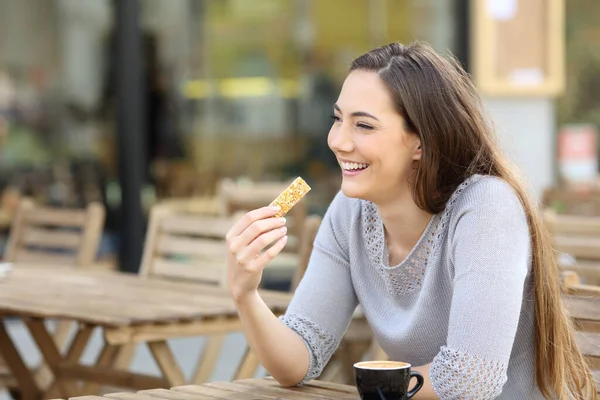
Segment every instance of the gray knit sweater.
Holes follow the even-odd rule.
[[[541,399],[534,377],[534,319],[531,274],[531,242],[523,208],[512,188],[500,178],[476,175],[461,184],[450,199],[444,211],[433,217],[416,245],[402,263],[390,267],[384,236],[384,227],[374,204],[338,194],[328,209],[316,239],[308,268],[282,321],[302,337],[310,353],[310,366],[305,381],[319,376],[335,350],[348,326],[355,308],[360,305],[382,348],[392,360],[408,362],[415,366],[432,363],[430,371],[431,382],[440,399]]]

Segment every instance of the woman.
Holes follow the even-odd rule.
[[[411,363],[425,378],[425,385],[415,398],[488,399],[595,398],[595,386],[584,360],[576,346],[560,298],[559,275],[551,245],[539,214],[514,169],[500,153],[471,80],[456,62],[439,57],[430,47],[417,43],[407,47],[394,43],[368,52],[354,61],[336,104],[328,142],[343,171],[342,189],[328,209],[317,236],[308,269],[284,317],[276,319],[257,293],[263,267],[286,245],[285,220],[271,218],[276,211],[265,207],[246,214],[228,233],[229,262],[228,281],[247,339],[264,366],[283,385],[295,385],[318,376],[338,345],[356,306],[360,304],[381,347],[392,359]]]

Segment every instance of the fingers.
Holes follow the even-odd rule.
[[[276,243],[263,253],[249,262],[245,265],[245,269],[249,271],[255,271],[262,270],[273,258],[279,254],[286,244],[288,239],[287,234],[279,239]]]
[[[249,245],[244,247],[237,253],[236,257],[238,264],[246,264],[256,259],[259,254],[270,244],[283,237],[287,232],[287,228],[284,226],[278,229],[274,229],[260,235],[252,241]]]
[[[285,223],[285,218],[266,218],[268,219],[259,220],[254,222],[238,236],[230,240],[229,245],[230,251],[237,253],[243,248],[248,246],[260,236],[277,228],[283,227]]]
[[[260,208],[249,212],[244,215],[240,220],[236,222],[227,234],[226,238],[228,241],[235,237],[239,236],[243,232],[253,223],[259,220],[274,216],[278,212],[280,208],[267,206],[267,207]]]

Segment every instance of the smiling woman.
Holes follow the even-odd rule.
[[[379,344],[392,360],[408,363],[424,376],[424,385],[415,398],[470,399],[596,399],[596,391],[588,368],[577,346],[560,297],[559,275],[551,244],[540,216],[518,174],[501,153],[484,115],[476,89],[468,76],[454,60],[441,57],[427,45],[393,43],[359,56],[353,63],[336,102],[328,142],[344,173],[340,192],[329,207],[316,238],[308,269],[285,315],[278,320],[269,310],[256,291],[265,262],[237,264],[237,254],[256,253],[284,235],[272,209],[259,209],[246,214],[229,232],[229,285],[236,302],[248,341],[267,370],[282,384],[295,385],[319,376],[341,340],[357,305],[361,305]]]

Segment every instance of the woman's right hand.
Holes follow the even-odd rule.
[[[228,270],[227,275],[229,289],[235,301],[240,302],[254,294],[258,289],[262,276],[263,269],[283,248],[287,241],[287,229],[285,225],[285,218],[273,218],[280,208],[264,207],[249,212],[236,222],[226,235],[228,254]],[[264,250],[267,246],[275,242],[270,248]]]

